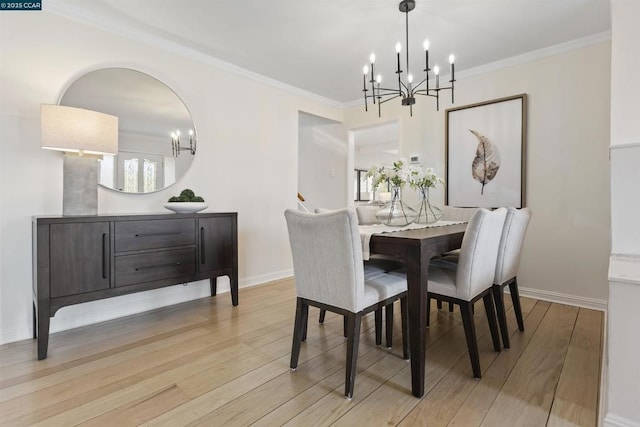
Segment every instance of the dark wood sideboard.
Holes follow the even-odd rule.
[[[227,275],[230,280],[232,305],[238,305],[237,213],[213,213],[169,214],[33,217],[33,308],[34,338],[38,337],[38,360],[47,358],[50,319],[60,307],[205,279],[210,279],[211,296],[216,296],[216,277]]]

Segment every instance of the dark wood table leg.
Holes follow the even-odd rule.
[[[37,337],[37,317],[35,300],[32,304],[32,316],[33,324],[33,338],[36,339]]]
[[[427,272],[428,260],[420,247],[413,247],[408,250],[406,260],[408,289],[407,299],[408,303],[410,355],[411,370],[412,392],[415,397],[422,397],[424,393],[425,359],[426,341],[425,343],[426,322]]]

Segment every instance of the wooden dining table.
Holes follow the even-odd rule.
[[[426,314],[428,270],[430,260],[435,256],[454,249],[460,248],[467,223],[457,224],[376,234],[371,235],[369,246],[370,254],[380,254],[392,256],[402,261],[406,265],[408,292],[408,318],[412,391],[414,396],[421,398],[424,394],[425,370],[426,362],[425,358],[426,344]]]

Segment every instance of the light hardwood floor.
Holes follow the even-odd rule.
[[[427,342],[426,394],[421,400],[411,396],[409,363],[401,358],[399,318],[394,322],[396,331],[393,349],[375,346],[372,314],[363,323],[354,398],[351,402],[343,397],[346,342],[342,335],[342,318],[328,312],[325,325],[317,325],[317,310],[311,310],[307,341],[303,346],[297,371],[288,369],[295,307],[293,280],[285,280],[240,291],[240,306],[232,307],[228,293],[51,335],[48,360],[37,361],[35,339],[0,346],[0,423],[4,425],[95,426],[160,425],[165,426],[198,425],[214,426],[275,425],[304,426],[314,425],[543,426],[596,426],[603,329],[602,312],[522,298],[526,332],[519,333],[510,303],[506,297],[512,349],[493,352],[482,304],[476,304],[476,322],[483,379],[473,380],[459,313],[433,308]]]

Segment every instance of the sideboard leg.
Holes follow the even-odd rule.
[[[38,309],[37,322],[37,335],[38,343],[37,341],[38,351],[38,360],[42,360],[47,358],[48,347],[49,333],[50,319],[48,310],[45,311],[44,308],[39,305]]]
[[[211,295],[212,297],[217,295],[217,277],[211,277],[210,280]]]
[[[237,307],[238,303],[238,280],[237,271],[236,271],[229,276],[230,282],[230,291],[232,299],[232,305]]]

